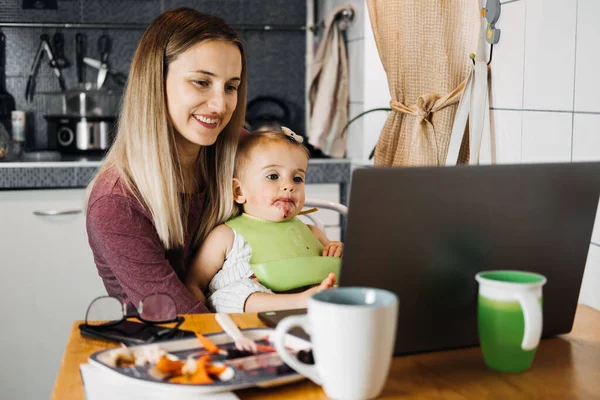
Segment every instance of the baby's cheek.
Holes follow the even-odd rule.
[[[256,194],[248,197],[248,202],[256,206],[263,206],[265,203],[266,196],[262,193],[260,191]]]
[[[273,201],[275,196],[269,191],[268,190],[264,190],[260,195],[258,201],[259,201],[261,205],[271,205],[271,204]]]

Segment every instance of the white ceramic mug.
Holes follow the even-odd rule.
[[[365,399],[377,397],[384,387],[393,355],[396,336],[398,309],[398,298],[394,293],[381,289],[353,287],[341,287],[320,292],[309,298],[307,315],[286,317],[278,324],[274,337],[275,347],[283,361],[296,371],[322,386],[328,397],[335,399]],[[313,355],[315,362],[314,366],[300,362],[285,348],[284,341],[285,334],[295,326],[302,327],[311,337]]]

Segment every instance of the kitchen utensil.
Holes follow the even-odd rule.
[[[87,153],[104,153],[111,145],[114,137],[115,127],[115,116],[93,116],[87,117],[56,115],[45,115],[44,117],[47,122],[47,133],[48,141],[47,145],[49,149],[60,151],[62,153],[82,154]]]
[[[44,51],[49,59],[49,64],[52,68],[58,80],[61,91],[65,91],[66,89],[61,70],[57,63],[49,43],[49,37],[47,34],[43,34],[39,37],[41,41],[35,56],[29,75],[26,87],[25,97],[27,101],[32,102],[35,90],[35,79]]]
[[[250,351],[256,354],[257,350],[257,345],[253,340],[246,337],[243,334],[228,314],[222,313],[217,313],[215,317],[217,321],[227,334],[234,340],[236,348],[240,350]]]
[[[9,135],[4,126],[4,125],[0,124],[0,161],[4,161],[8,156],[9,152],[9,147],[11,140]]]
[[[77,149],[82,150],[88,150],[90,147],[91,138],[93,137],[93,124],[88,122],[86,118],[83,118],[77,122],[76,127],[76,145]]]
[[[71,65],[70,61],[64,57],[64,35],[60,32],[56,32],[53,36],[52,40],[52,44],[57,65],[62,69],[67,68]]]
[[[111,124],[105,121],[101,121],[93,125],[93,140],[97,148],[102,149],[108,149],[110,142],[110,136]]]
[[[87,47],[87,38],[85,34],[81,33],[77,33],[75,38],[76,40],[76,63],[78,82],[79,84],[83,84],[85,81],[85,67],[84,58],[86,53]]]
[[[11,112],[11,116],[12,136],[13,140],[19,142],[25,142],[26,122],[26,112],[21,110],[15,110]]]
[[[102,35],[98,40],[98,50],[100,54],[100,60],[96,60],[91,58],[85,57],[83,59],[85,63],[97,69],[98,69],[97,86],[98,89],[102,88],[107,76],[110,76],[117,84],[122,86],[126,84],[127,77],[123,74],[117,71],[111,69],[108,60],[112,42],[110,38],[106,35]]]
[[[111,41],[109,37],[104,34],[99,37],[97,45],[100,56],[101,65],[98,72],[97,83],[97,87],[101,88],[106,78],[108,71],[108,58],[111,46]]]
[[[13,96],[6,91],[6,76],[5,72],[6,64],[6,39],[4,34],[0,31],[0,122],[4,127],[6,131],[10,131],[11,112],[15,109],[15,101]]]
[[[89,83],[84,84],[78,84],[77,87],[70,89],[65,92],[55,92],[45,93],[48,98],[46,111],[46,115],[77,116],[81,117],[88,116],[114,116],[118,114],[119,103],[121,96],[121,92],[117,90],[101,89],[96,89],[95,84]]]
[[[107,69],[107,76],[111,77],[114,82],[121,86],[125,85],[127,80],[127,76],[122,73],[112,69]],[[102,62],[88,57],[83,57],[84,63],[97,69],[100,71],[103,68],[102,66]],[[100,73],[99,71],[99,77]]]

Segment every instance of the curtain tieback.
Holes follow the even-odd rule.
[[[400,102],[393,100],[390,101],[390,106],[392,110],[417,116],[420,121],[425,120],[430,123],[428,119],[429,115],[450,105],[456,104],[458,102],[466,84],[466,80],[465,80],[451,92],[443,97],[435,93],[430,93],[419,96],[415,104],[411,106],[406,106]]]
[[[418,97],[416,103],[410,106],[406,106],[400,102],[393,100],[390,101],[390,107],[395,111],[413,115],[417,117],[419,123],[415,125],[413,130],[415,135],[425,135],[425,141],[429,143],[433,147],[438,159],[438,165],[440,165],[439,152],[437,146],[437,139],[435,133],[434,127],[431,121],[430,115],[435,112],[448,106],[458,103],[466,84],[466,79],[451,92],[443,97],[435,93],[430,93],[424,94]],[[425,129],[421,129],[421,124],[424,120],[426,123]]]

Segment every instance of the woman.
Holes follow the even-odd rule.
[[[153,21],[141,38],[133,59],[120,117],[117,136],[103,166],[88,187],[87,220],[88,237],[98,270],[108,293],[125,303],[137,305],[145,296],[156,293],[166,293],[173,297],[178,314],[207,312],[205,305],[191,294],[183,283],[191,257],[209,231],[235,214],[231,183],[236,147],[245,116],[246,90],[246,63],[243,47],[238,34],[222,19],[183,8],[167,11]]]

